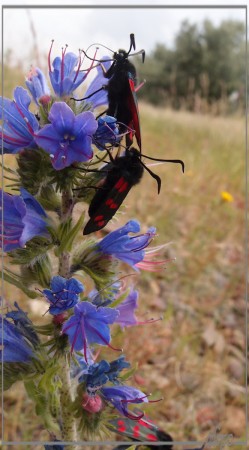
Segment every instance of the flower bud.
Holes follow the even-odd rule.
[[[91,413],[96,413],[100,411],[102,409],[103,405],[101,397],[98,395],[92,396],[88,395],[90,394],[84,393],[82,399],[82,405],[83,409]]]

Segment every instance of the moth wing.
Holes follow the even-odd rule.
[[[106,225],[111,219],[115,214],[123,202],[126,197],[132,186],[123,176],[121,176],[107,194],[104,198],[103,202],[99,204],[98,208],[94,212],[91,216],[84,229],[83,234],[86,235],[99,230],[106,226]]]
[[[132,420],[128,418],[122,418],[114,419],[109,422],[111,425],[112,430],[119,434],[127,437],[133,440],[137,440],[141,442],[149,442],[147,441],[156,442],[161,441],[170,443],[159,445],[155,448],[161,449],[162,448],[171,450],[173,445],[169,444],[173,441],[171,436],[158,428],[148,417],[144,416],[143,418],[137,421]]]
[[[128,78],[129,86],[129,94],[127,100],[129,109],[131,112],[132,117],[132,121],[128,125],[135,130],[135,134],[138,146],[141,152],[141,139],[140,124],[138,106],[137,98],[135,90],[135,84],[133,79],[131,75],[129,74]],[[128,134],[129,138],[131,137]]]

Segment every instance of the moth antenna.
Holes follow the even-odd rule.
[[[107,62],[112,61],[114,60],[110,58],[110,59],[101,60],[94,58],[89,57],[86,52],[87,51],[82,50],[82,51],[87,58],[93,61],[96,61],[101,63],[102,62]]]
[[[86,52],[93,46],[100,46],[107,49],[108,50],[113,53],[115,53],[113,50],[106,46],[100,43],[94,43],[90,45],[86,50]]]
[[[184,162],[181,160],[177,159],[173,160],[175,159],[169,159],[169,160],[157,158],[150,157],[141,153],[141,157],[142,156],[148,159],[161,162],[168,162],[181,164],[182,168],[182,172],[184,173],[185,167]]]
[[[142,54],[142,61],[144,64],[145,58],[145,50],[143,49],[139,51],[134,53],[130,54],[130,56],[134,56]]]
[[[135,36],[132,32],[130,35],[130,47],[128,53],[129,55],[133,47],[134,51],[136,49],[135,40]]]
[[[156,180],[158,187],[158,194],[160,193],[161,187],[161,178],[147,167],[144,163],[140,160],[141,165],[145,168],[150,175]]]

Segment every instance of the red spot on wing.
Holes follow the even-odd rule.
[[[105,220],[103,215],[99,215],[94,218],[94,222],[97,223],[98,227],[103,227],[105,225],[106,221],[107,220]]]
[[[121,432],[125,432],[126,430],[125,424],[123,420],[118,420],[117,424],[118,426],[118,427],[117,431]]]
[[[99,215],[95,217],[94,220],[96,222],[97,222],[104,219],[104,216],[103,215]]]
[[[117,209],[119,205],[113,201],[114,200],[110,198],[108,199],[107,199],[105,203],[106,205],[107,206],[108,206],[112,209]]]
[[[138,438],[140,435],[140,429],[139,425],[135,425],[133,429],[133,436],[134,438]]]
[[[117,189],[119,193],[120,191],[120,193],[125,191],[126,190],[128,186],[128,181],[127,183],[123,177],[121,177],[117,183],[116,182],[115,189]]]
[[[146,437],[147,439],[153,441],[157,441],[158,440],[156,436],[152,434],[147,434]]]

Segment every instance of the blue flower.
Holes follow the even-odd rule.
[[[129,326],[137,324],[137,320],[135,315],[134,312],[136,308],[137,310],[138,304],[138,291],[132,290],[123,302],[116,307],[120,314],[117,319],[116,322],[117,323],[122,327]]]
[[[50,92],[45,76],[42,71],[38,68],[32,68],[29,73],[27,78],[25,82],[27,87],[29,90],[36,104],[39,105],[39,103],[44,103],[44,99],[45,99],[47,103],[50,99]]]
[[[101,307],[98,308],[86,301],[77,304],[74,308],[74,315],[69,318],[63,325],[62,332],[68,334],[72,352],[74,350],[78,351],[83,349],[86,362],[87,362],[87,348],[92,344],[106,345],[112,348],[109,343],[111,339],[109,326],[107,325],[114,323],[119,313],[116,309]]]
[[[12,319],[15,325],[18,330],[23,336],[24,337],[30,341],[34,347],[40,343],[39,338],[34,329],[32,321],[27,317],[27,313],[26,313],[18,306],[17,302],[14,302],[14,306],[16,307],[16,310],[9,311],[5,316],[8,319]]]
[[[11,153],[15,154],[24,148],[31,148],[36,147],[34,139],[34,134],[39,128],[39,124],[34,114],[31,113],[28,108],[31,102],[31,98],[28,94],[27,90],[21,87],[17,87],[14,91],[14,100],[0,97],[0,101],[2,102],[2,107],[0,111],[0,119],[3,120],[3,127],[0,127],[0,136],[3,140],[3,153]]]
[[[79,380],[81,382],[83,381],[86,385],[86,390],[89,395],[93,394],[104,386],[108,381],[115,383],[117,382],[120,372],[125,368],[130,367],[130,364],[125,360],[125,356],[123,354],[121,357],[109,363],[105,360],[102,360],[98,363],[93,364],[88,367],[88,370],[83,373]]]
[[[0,361],[1,359],[5,362],[30,362],[32,357],[34,357],[33,349],[32,348],[22,334],[18,327],[10,322],[5,318],[0,315],[0,334],[3,338],[2,342],[3,348],[0,352]]]
[[[123,369],[131,367],[129,362],[125,361],[125,356],[123,355],[122,354],[119,358],[110,362],[110,369],[108,373],[108,377],[110,382],[117,383],[118,378],[120,373]]]
[[[56,95],[60,97],[67,96],[71,94],[84,80],[89,73],[90,69],[86,72],[80,71],[81,63],[81,58],[76,56],[73,52],[66,53],[67,46],[62,52],[62,57],[56,57],[52,64],[54,70],[52,71],[51,63],[50,58],[53,42],[52,43],[49,54],[48,63],[49,61],[49,74],[52,86]]]
[[[3,212],[3,219],[0,224],[0,230],[3,237],[3,250],[7,252],[25,246],[26,242],[38,235],[48,237],[46,216],[45,212],[36,199],[23,188],[20,189],[21,195],[19,196],[10,194],[0,191],[0,207]]]
[[[66,279],[60,276],[54,276],[51,280],[51,290],[45,289],[42,291],[45,296],[50,304],[49,310],[50,314],[55,315],[60,314],[64,311],[71,308],[77,304],[79,300],[79,296],[78,294],[84,291],[84,287],[81,282],[75,279]]]
[[[102,360],[98,363],[92,364],[92,365],[88,367],[87,374],[83,375],[79,380],[80,382],[84,381],[86,385],[86,389],[88,394],[93,394],[102,387],[109,381],[108,373],[110,369],[110,365],[107,361],[103,360]]]
[[[84,357],[76,353],[74,356],[76,360],[76,362],[73,358],[71,363],[70,370],[70,374],[71,378],[75,378],[76,377],[80,379],[80,377],[88,373],[88,365],[89,364],[94,364],[94,360],[92,359],[92,355],[88,349],[87,351],[87,355],[88,364],[87,364]]]
[[[92,112],[89,111],[80,113],[76,117],[70,107],[65,102],[57,102],[52,105],[48,118],[52,124],[45,125],[35,136],[36,143],[50,155],[53,167],[57,170],[60,170],[76,162],[82,162],[87,161],[92,158],[93,152],[91,147],[92,141],[92,136],[97,128],[97,122]]]
[[[92,103],[93,107],[96,108],[104,105],[108,105],[108,99],[107,90],[101,88],[107,85],[110,80],[103,75],[111,66],[112,62],[108,56],[102,58],[101,65],[97,65],[97,72],[98,72],[96,76],[90,84],[88,88],[85,93],[84,98],[89,97],[89,102]],[[108,59],[108,62],[103,60]],[[104,72],[103,70],[104,67]]]
[[[136,269],[135,265],[144,259],[145,253],[144,249],[147,247],[155,235],[156,229],[152,227],[148,229],[147,233],[141,234],[137,236],[129,236],[128,233],[135,233],[140,231],[140,226],[139,222],[135,220],[131,220],[122,227],[110,233],[100,241],[97,245],[98,250],[105,254],[110,255],[128,264],[132,267]]]
[[[93,137],[93,141],[96,146],[99,150],[104,150],[106,149],[106,145],[108,144],[112,147],[120,141],[121,137],[119,134],[119,129],[117,123],[117,119],[111,116],[106,115],[108,116],[100,117],[98,120],[98,127]]]
[[[139,390],[133,387],[128,386],[118,385],[119,386],[107,387],[102,388],[100,392],[101,392],[105,400],[113,404],[113,405],[120,413],[129,418],[133,420],[140,420],[144,414],[138,415],[131,413],[128,409],[129,404],[137,404],[141,403],[148,402],[147,396]]]

